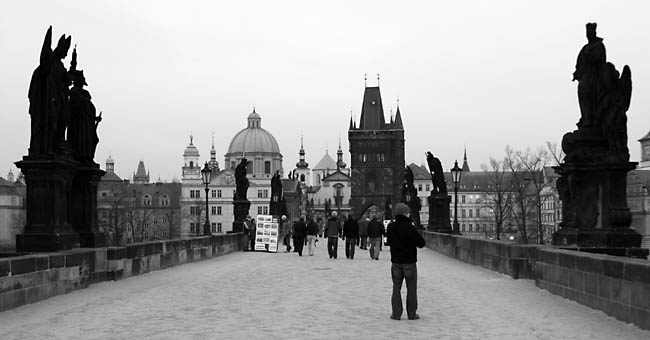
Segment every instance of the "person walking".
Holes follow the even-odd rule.
[[[294,247],[296,252],[298,252],[299,256],[302,256],[302,252],[304,247],[305,241],[307,234],[307,226],[305,222],[305,216],[303,215],[293,226],[293,233]]]
[[[326,228],[326,235],[328,238],[328,244],[327,242],[329,258],[337,259],[338,238],[342,236],[342,232],[340,223],[337,217],[337,212],[333,211],[330,218],[328,218]]]
[[[318,224],[313,218],[309,217],[308,219],[309,221],[307,225],[307,234],[308,248],[309,256],[314,256],[315,242],[317,242],[317,235],[319,231],[319,226]]]
[[[378,221],[377,216],[373,216],[372,220],[368,224],[367,231],[370,243],[370,249],[369,251],[371,259],[379,260],[379,255],[381,250],[381,246],[382,238],[384,234],[384,228],[381,222]]]
[[[359,234],[359,227],[356,221],[353,218],[351,213],[347,219],[344,223],[343,234],[343,238],[345,241],[345,248],[346,258],[353,259],[358,238]]]
[[[362,249],[367,250],[368,234],[368,224],[370,220],[366,217],[363,217],[358,223],[359,231],[360,245],[360,249]]]
[[[425,241],[411,221],[409,207],[403,203],[399,203],[394,207],[395,221],[389,224],[387,228],[387,237],[391,255],[391,275],[393,283],[393,287],[391,301],[392,313],[390,318],[394,320],[400,320],[403,310],[401,292],[402,283],[405,279],[407,288],[406,304],[407,316],[409,320],[415,320],[420,318],[416,312],[418,307],[417,296],[417,248],[421,248],[425,246]]]

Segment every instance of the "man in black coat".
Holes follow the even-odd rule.
[[[406,305],[408,320],[414,320],[419,319],[419,315],[416,313],[418,305],[417,300],[417,248],[424,248],[425,242],[423,238],[412,223],[409,217],[410,211],[409,207],[403,203],[398,203],[395,207],[394,211],[395,215],[395,221],[389,224],[387,230],[387,236],[391,254],[391,273],[393,284],[393,289],[391,301],[392,309],[391,319],[399,320],[403,311],[401,293],[402,281],[406,281],[407,292]]]
[[[345,251],[347,259],[354,259],[355,248],[359,235],[359,228],[357,222],[353,218],[351,214],[350,214],[344,224],[343,231],[343,237],[345,241]]]
[[[377,216],[373,216],[372,220],[368,224],[367,230],[370,244],[370,248],[369,251],[371,259],[379,260],[379,256],[381,249],[382,238],[384,234],[384,227],[382,223],[378,221]]]
[[[307,234],[307,226],[305,220],[305,216],[301,216],[298,222],[295,223],[293,227],[294,227],[293,234],[295,251],[299,253],[299,256],[302,256],[302,252]]]

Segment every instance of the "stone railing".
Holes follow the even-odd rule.
[[[242,250],[244,245],[244,236],[240,233],[222,235],[147,242],[122,246],[102,248],[81,248],[51,253],[43,253],[9,257],[0,257],[0,312],[26,304],[32,303],[58,295],[67,293],[73,290],[87,287],[89,284],[109,280],[116,280],[189,262],[199,261]]]
[[[426,247],[461,261],[486,268],[495,271],[506,274],[515,279],[534,279],[534,274],[533,269],[539,246],[535,245],[525,245],[509,243],[504,241],[480,239],[448,234],[423,231],[423,236],[426,242]]]
[[[423,231],[426,247],[461,261],[506,274],[516,279],[534,279],[536,286],[557,295],[565,297],[592,308],[600,310],[624,322],[632,323],[644,329],[650,329],[650,262],[645,260],[558,249],[553,247],[537,245],[524,245]]]

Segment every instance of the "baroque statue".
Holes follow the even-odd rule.
[[[447,188],[442,167],[440,160],[436,156],[435,158],[429,150],[426,155],[428,165],[431,176],[433,188],[432,193],[438,193],[442,195],[447,195]]]
[[[582,48],[578,55],[575,70],[573,74],[573,80],[578,82],[578,98],[581,116],[577,124],[578,130],[582,134],[568,133],[563,140],[562,147],[567,156],[567,161],[582,160],[599,160],[604,158],[613,162],[629,160],[629,151],[627,147],[626,113],[629,108],[632,89],[630,66],[625,65],[621,74],[616,70],[615,66],[606,60],[606,50],[601,38],[596,35],[597,23],[586,23],[586,29],[587,43]],[[603,150],[583,149],[576,147],[576,140],[587,135],[605,140],[607,145]]]
[[[73,85],[70,91],[69,107],[70,111],[70,121],[67,136],[68,143],[73,147],[75,159],[82,162],[93,162],[96,147],[99,141],[97,133],[97,127],[101,119],[101,114],[96,117],[96,109],[91,100],[91,96],[89,92],[82,87],[87,84],[82,70],[76,70],[76,63],[77,55],[75,47],[73,53],[69,75]]]
[[[52,26],[47,31],[41,51],[39,65],[34,71],[31,79],[28,96],[30,102],[29,111],[31,118],[31,136],[29,152],[29,156],[54,154],[64,141],[69,111],[68,105],[69,87],[70,83],[67,71],[61,61],[66,57],[71,44],[71,37],[61,36],[55,49],[51,50],[52,36]]]
[[[246,175],[247,173],[247,165],[248,161],[246,158],[242,158],[240,164],[236,167],[235,171],[236,191],[234,199],[247,200],[247,190],[249,186],[249,182]]]

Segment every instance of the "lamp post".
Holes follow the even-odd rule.
[[[452,181],[454,185],[454,218],[452,234],[460,234],[460,230],[458,221],[457,216],[458,215],[457,210],[457,206],[458,194],[457,196],[458,189],[458,185],[460,181],[462,172],[462,168],[459,168],[457,159],[453,168],[451,169]]]
[[[208,236],[211,235],[211,229],[209,219],[208,193],[209,191],[208,185],[209,185],[212,170],[208,167],[208,163],[206,162],[203,169],[201,171],[202,181],[205,186],[206,207],[205,212],[206,210],[206,220],[204,226],[204,236]]]

